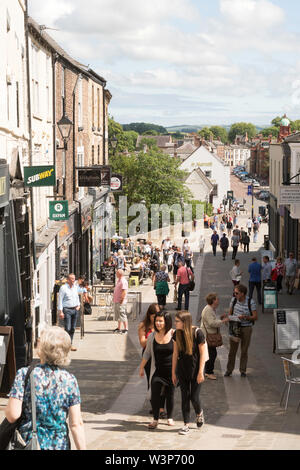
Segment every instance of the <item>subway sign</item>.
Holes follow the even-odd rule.
[[[56,186],[56,179],[55,168],[52,164],[52,166],[38,166],[24,167],[24,186],[29,187]]]

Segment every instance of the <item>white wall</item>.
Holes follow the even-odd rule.
[[[5,158],[10,164],[12,153],[15,149],[19,150],[20,157],[25,160],[28,158],[28,134],[27,111],[26,76],[26,56],[24,22],[24,2],[16,0],[1,0],[0,3],[0,158]]]
[[[29,55],[30,75],[31,99],[32,127],[32,166],[50,165],[53,164],[53,110],[52,112],[53,96],[52,63],[51,54],[44,48],[30,35],[29,40]],[[49,200],[47,196],[53,195],[53,187],[33,188],[34,202],[34,214],[37,231],[46,225],[49,213]]]
[[[206,197],[210,195],[210,191],[207,187],[204,182],[194,170],[189,176],[185,182],[185,186],[191,191],[195,200],[206,202]]]
[[[205,147],[202,146],[198,149],[180,165],[180,170],[185,170],[191,172],[196,168],[200,168],[204,173],[207,171],[211,171],[211,177],[208,178],[213,185],[218,185],[218,195],[214,197],[213,204],[215,209],[219,208],[219,207],[227,193],[230,189],[230,167],[225,165],[223,161],[221,160],[215,155],[208,151]]]

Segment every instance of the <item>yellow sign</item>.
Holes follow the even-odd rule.
[[[0,196],[2,196],[6,194],[6,177],[1,177],[0,180]]]

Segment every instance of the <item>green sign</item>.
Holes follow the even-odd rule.
[[[60,221],[64,221],[69,219],[69,214],[68,201],[62,200],[64,201],[50,201],[49,204],[49,219],[51,220]]]
[[[233,191],[227,191],[227,199],[233,199],[234,195]]]
[[[55,168],[52,164],[52,166],[40,166],[24,167],[24,185],[27,187],[56,186],[56,179]]]

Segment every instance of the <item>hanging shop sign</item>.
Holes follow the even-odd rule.
[[[112,174],[111,179],[111,183],[110,187],[111,191],[122,191],[123,187],[123,179],[122,175]]]
[[[296,204],[300,204],[300,186],[294,185],[288,185],[286,186],[280,186],[280,191],[279,204],[282,205]]]
[[[77,168],[78,172],[78,187],[95,187],[106,186],[110,187],[111,181],[111,166],[97,166],[99,167]]]
[[[52,164],[52,166],[38,166],[24,167],[24,186],[29,187],[56,186],[56,177],[55,168]]]
[[[234,196],[234,195],[233,191],[227,191],[227,197],[228,201],[230,198],[232,200]]]
[[[0,165],[0,208],[6,206],[9,202],[9,190],[10,186],[9,173],[9,169],[8,165]]]
[[[69,219],[69,212],[68,201],[64,200],[62,201],[49,201],[49,219],[51,220],[60,221],[64,221]]]

